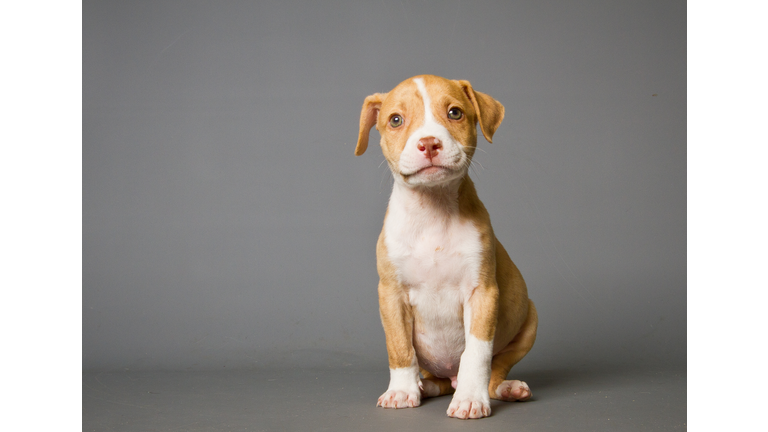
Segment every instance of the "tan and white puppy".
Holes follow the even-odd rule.
[[[526,285],[520,273],[494,235],[488,213],[478,197],[468,169],[477,141],[476,124],[480,124],[483,135],[490,142],[505,115],[503,106],[488,95],[475,91],[469,82],[422,75],[404,81],[387,94],[375,93],[364,100],[355,155],[362,155],[367,148],[370,129],[375,125],[381,135],[381,148],[395,180],[384,223],[377,245],[380,313],[385,333],[390,369],[390,384],[376,405],[386,408],[419,407],[422,398],[455,393],[446,414],[463,419],[490,416],[490,398],[511,401],[527,400],[532,393],[523,381],[505,379],[511,367],[528,353],[535,341],[538,321],[535,306],[528,298]]]

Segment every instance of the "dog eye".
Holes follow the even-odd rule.
[[[390,118],[390,122],[389,123],[391,127],[396,128],[402,125],[403,123],[403,118],[399,114],[395,114]]]
[[[459,108],[453,107],[455,108],[451,108],[448,112],[448,118],[454,120],[459,120],[463,117],[463,113]]]

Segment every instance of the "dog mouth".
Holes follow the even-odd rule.
[[[442,166],[436,165],[433,165],[419,169],[416,173],[413,174],[433,174],[437,173],[441,171],[448,170],[448,168]]]
[[[437,174],[441,172],[447,171],[451,171],[451,169],[447,167],[439,165],[430,165],[421,168],[413,172],[409,173],[400,173],[405,179],[418,175],[428,175],[426,176]]]

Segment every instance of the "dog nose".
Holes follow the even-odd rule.
[[[440,140],[432,136],[419,139],[417,146],[418,150],[422,152],[424,156],[431,160],[433,158],[437,155],[440,149],[442,149],[442,144]]]

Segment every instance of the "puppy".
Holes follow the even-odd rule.
[[[390,385],[376,405],[386,408],[419,407],[422,398],[454,393],[447,412],[448,416],[462,419],[487,417],[491,414],[490,400],[523,401],[531,397],[531,390],[525,382],[505,379],[511,368],[529,352],[535,341],[538,321],[534,303],[528,299],[526,285],[519,271],[493,233],[488,212],[479,199],[467,171],[477,144],[477,123],[489,143],[504,117],[504,107],[492,97],[474,90],[469,82],[422,75],[404,81],[387,94],[377,93],[366,97],[362,108],[356,156],[366,152],[370,129],[375,125],[381,136],[381,148],[394,178],[394,184],[383,226],[377,245],[377,267],[380,279],[378,287],[381,320],[385,331],[390,371]]]

